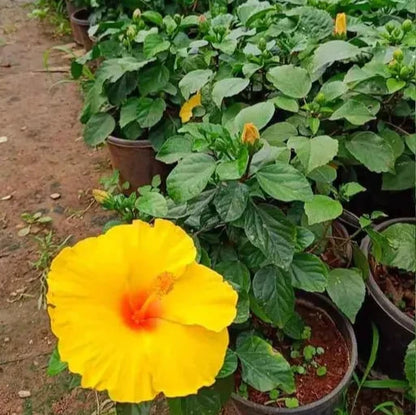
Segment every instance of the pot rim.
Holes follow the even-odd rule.
[[[348,368],[344,376],[337,386],[328,394],[316,401],[296,408],[282,408],[270,407],[252,402],[252,401],[245,399],[235,393],[231,394],[233,399],[249,407],[253,410],[257,411],[261,414],[269,415],[290,414],[302,414],[307,415],[309,412],[314,410],[325,404],[330,402],[336,395],[340,394],[350,381],[358,361],[358,348],[355,333],[351,323],[336,307],[332,301],[322,294],[301,292],[307,298],[312,298],[310,301],[315,307],[320,308],[333,320],[332,315],[336,313],[345,326],[351,344],[348,348],[350,353],[350,359]],[[324,303],[328,309],[319,306],[319,303]],[[318,304],[314,304],[313,299],[314,297],[318,299]],[[346,340],[347,336],[342,336]]]
[[[133,148],[152,148],[153,150],[153,146],[150,140],[146,139],[130,140],[120,138],[113,136],[110,135],[107,139],[107,143],[118,147]]]
[[[81,12],[85,12],[89,14],[88,10],[85,8],[75,10],[72,14],[71,13],[70,20],[73,22],[81,26],[90,26],[90,24],[88,18],[86,19],[82,19],[76,16]]]
[[[369,294],[379,307],[385,311],[395,322],[406,330],[413,334],[415,333],[415,321],[404,313],[390,301],[375,281],[371,268],[366,283],[367,289]],[[381,231],[394,224],[401,223],[416,223],[416,218],[408,217],[396,218],[385,221],[375,226],[374,230]],[[366,236],[362,241],[360,247],[367,259],[371,248],[371,241],[369,236]]]

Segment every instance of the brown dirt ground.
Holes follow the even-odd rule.
[[[81,129],[78,119],[81,101],[77,84],[55,84],[66,77],[66,73],[45,73],[42,60],[44,52],[54,46],[67,43],[71,40],[54,38],[51,29],[27,18],[28,8],[25,0],[0,0],[0,137],[7,137],[7,141],[0,144],[0,415],[93,415],[96,408],[96,397],[94,393],[70,388],[71,378],[66,374],[51,378],[46,375],[48,357],[54,346],[55,340],[50,332],[48,319],[44,310],[37,308],[40,289],[39,273],[31,266],[40,254],[33,236],[19,237],[17,233],[22,224],[20,215],[24,212],[43,212],[53,218],[52,227],[56,241],[61,241],[72,234],[70,244],[86,236],[99,234],[108,217],[92,200],[91,189],[97,186],[99,177],[110,172],[107,150],[88,150],[80,139]],[[59,51],[51,52],[49,65],[56,68],[68,65],[68,60]],[[158,415],[167,414],[160,402],[154,412]],[[21,399],[17,393],[22,390],[31,392],[29,398]],[[59,193],[61,197],[57,201],[50,198],[51,193]],[[106,396],[98,396],[101,403],[105,401]],[[236,415],[230,408],[227,415]]]

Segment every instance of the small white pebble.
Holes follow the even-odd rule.
[[[4,340],[5,344],[6,343],[10,342],[10,337],[5,337]]]
[[[8,138],[5,136],[0,136],[0,143],[4,143],[8,141]]]
[[[23,399],[25,398],[29,398],[31,396],[31,392],[26,390],[22,390],[18,392],[18,396]]]
[[[60,198],[62,196],[58,193],[54,193],[50,195],[50,198],[54,200],[56,200]]]
[[[29,340],[29,345],[32,345],[33,344],[33,340],[31,340],[33,339]]]

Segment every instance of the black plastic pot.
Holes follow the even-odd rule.
[[[344,377],[337,387],[329,394],[317,401],[300,407],[291,409],[266,406],[254,403],[241,397],[236,394],[232,394],[232,404],[239,415],[333,415],[335,410],[341,402],[343,397],[343,393],[350,382],[357,363],[357,345],[354,331],[350,323],[327,297],[317,294],[302,292],[298,294],[298,302],[306,307],[318,309],[329,317],[343,336],[346,342],[349,352],[349,367]]]
[[[155,159],[155,152],[149,140],[126,140],[110,136],[107,140],[108,147],[113,168],[119,170],[120,174],[120,180],[122,183],[127,181],[131,184],[128,193],[136,189],[141,186],[150,184],[155,175],[160,175],[162,180],[162,186],[171,169],[169,166]]]
[[[84,47],[85,50],[88,51],[92,48],[93,42],[88,35],[88,31],[90,26],[89,20],[89,13],[87,9],[79,9],[72,13],[70,17],[71,26],[75,42]]]
[[[380,336],[380,341],[377,359],[375,365],[379,370],[393,378],[399,379],[404,378],[403,363],[407,346],[415,337],[415,321],[404,313],[390,301],[379,287],[370,271],[370,274],[366,282],[367,288],[367,295],[365,303],[357,318],[357,322],[355,326],[360,348],[360,353],[365,361],[368,359],[372,341],[371,321],[375,323],[379,330]],[[416,218],[400,218],[387,221],[375,227],[376,230],[381,231],[396,223],[416,223]],[[367,258],[371,250],[371,242],[368,236],[361,242],[361,248]]]

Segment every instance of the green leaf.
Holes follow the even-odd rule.
[[[238,359],[236,354],[233,350],[229,349],[227,349],[227,350],[223,366],[217,376],[217,378],[222,379],[220,378],[225,378],[231,375],[236,371],[238,363]]]
[[[214,84],[212,92],[212,97],[215,104],[220,108],[223,100],[226,97],[230,97],[238,94],[246,88],[249,84],[249,79],[239,78],[227,78],[219,81]]]
[[[408,147],[412,152],[414,154],[416,154],[416,134],[410,134],[412,135],[407,135],[405,138],[406,143]]]
[[[166,66],[159,63],[157,65],[153,65],[143,69],[140,73],[138,80],[138,85],[140,93],[143,96],[162,91],[167,84],[169,80],[170,75],[169,71]]]
[[[322,93],[323,93],[327,102],[331,102],[345,94],[348,90],[348,87],[344,82],[340,81],[332,81],[330,82],[326,82],[322,87],[320,91]]]
[[[354,323],[357,314],[360,309],[365,297],[365,284],[361,275],[361,273],[354,269],[340,269],[334,269],[329,272],[327,291],[331,299],[348,318]]]
[[[312,83],[308,73],[305,69],[291,65],[284,65],[280,66],[277,66],[269,70],[266,76],[267,80],[273,84],[278,89],[284,94],[293,98],[302,98],[306,96],[311,89]]]
[[[258,305],[271,321],[280,328],[283,328],[295,311],[295,297],[290,274],[286,271],[281,270],[272,264],[259,270],[255,275],[253,281],[253,292]]]
[[[320,45],[316,50],[314,54],[312,68],[313,72],[326,65],[332,64],[336,61],[344,60],[352,58],[356,56],[360,53],[360,49],[357,47],[345,41],[339,40],[333,40]]]
[[[245,292],[244,291],[239,293],[238,297],[237,308],[237,314],[233,322],[235,324],[240,324],[244,323],[249,319],[250,315],[250,302],[249,295]]]
[[[222,408],[221,398],[218,392],[212,389],[203,388],[195,395],[189,395],[183,398],[168,398],[169,412],[172,415],[193,415],[197,414],[210,415],[218,415]]]
[[[185,202],[199,195],[204,190],[208,183],[208,182],[215,170],[215,161],[211,156],[204,154],[192,154],[181,160],[168,176],[166,184],[169,196],[176,202]]]
[[[240,111],[237,115],[235,119],[235,124],[239,131],[242,131],[244,124],[249,123],[254,123],[259,130],[266,126],[272,118],[275,112],[275,108],[272,102],[266,101],[245,108]]]
[[[331,198],[327,196],[321,195],[314,195],[312,199],[306,202],[304,207],[308,220],[308,224],[311,225],[324,222],[335,219],[341,215],[343,211],[343,208],[340,202]]]
[[[337,175],[337,171],[334,167],[327,165],[316,168],[307,175],[307,177],[317,182],[324,183],[331,183],[336,179]]]
[[[47,373],[49,376],[53,376],[57,375],[66,369],[68,368],[67,363],[61,361],[58,349],[55,347],[50,357],[48,364]]]
[[[393,151],[395,159],[399,158],[401,156],[405,149],[405,145],[404,140],[401,136],[394,131],[387,128],[386,128],[379,132],[379,134],[391,147]]]
[[[327,12],[314,7],[303,7],[299,9],[303,10],[302,11],[298,28],[297,29],[308,36],[317,40],[320,40],[332,34],[334,24],[331,15]]]
[[[353,136],[353,138],[345,143],[346,148],[354,157],[371,171],[379,173],[389,171],[393,169],[395,159],[393,151],[391,147],[383,138],[372,132],[368,131],[359,133]]]
[[[103,143],[107,138],[114,130],[116,125],[114,118],[110,114],[106,113],[93,114],[85,126],[83,135],[85,143],[90,146],[96,146]]]
[[[246,208],[249,196],[249,188],[245,184],[238,182],[232,182],[220,186],[214,200],[215,207],[221,219],[225,222],[231,222],[240,218]]]
[[[161,14],[155,11],[151,10],[147,10],[141,13],[141,17],[145,20],[155,24],[158,26],[162,27],[163,25],[163,18]]]
[[[318,136],[311,139],[303,137],[295,137],[288,141],[288,147],[294,148],[301,163],[305,169],[307,174],[317,168],[325,165],[334,159],[338,152],[338,140],[337,140],[325,135],[326,136]]]
[[[155,33],[151,33],[145,37],[144,42],[143,48],[144,54],[147,58],[151,58],[155,56],[160,53],[168,50],[170,46],[170,42],[166,40],[159,34]]]
[[[366,188],[356,182],[351,182],[343,184],[340,188],[339,192],[342,198],[348,201],[351,200],[349,199],[359,193],[366,191]]]
[[[141,212],[154,217],[165,217],[168,212],[168,208],[166,200],[160,193],[154,192],[149,192],[138,198],[135,204],[136,208]]]
[[[230,283],[236,291],[240,293],[244,292],[248,293],[251,285],[250,272],[246,266],[241,262],[237,260],[229,260],[218,263],[215,267],[215,270],[224,277],[224,279]]]
[[[264,205],[257,206],[253,205],[249,205],[244,215],[244,227],[245,233],[251,244],[260,249],[270,262],[283,268],[288,268],[294,255],[295,245],[296,228],[291,224],[280,210],[276,207]]]
[[[248,165],[249,155],[247,147],[241,147],[240,150],[238,159],[229,161],[220,162],[217,167],[216,170],[219,180],[223,181],[226,180],[236,180],[242,177],[246,170]]]
[[[258,391],[265,392],[279,387],[288,393],[293,393],[295,389],[294,377],[289,364],[282,355],[282,354],[273,349],[271,345],[264,340],[256,336],[249,336],[237,346],[236,352],[241,362],[242,370],[242,377],[243,381],[253,387]]]
[[[398,161],[395,166],[395,174],[391,173],[383,173],[382,180],[382,190],[391,191],[400,191],[414,188],[416,185],[416,161],[409,158],[404,158]]]
[[[152,402],[143,402],[139,404],[125,403],[117,403],[116,406],[116,414],[119,415],[150,415],[151,412]]]
[[[287,202],[296,200],[305,201],[310,200],[313,195],[310,185],[305,176],[292,166],[281,162],[277,162],[274,164],[265,166],[258,170],[256,174],[256,177],[263,191],[264,191],[275,199]]]
[[[287,122],[278,122],[280,123],[273,124],[266,129],[262,132],[261,137],[265,140],[271,145],[276,146],[282,146],[284,142],[288,140],[291,136],[297,136],[298,132],[295,126]]]
[[[293,339],[298,340],[302,340],[304,336],[303,337],[305,327],[305,323],[300,315],[295,311],[283,329],[284,332],[286,336],[288,336]]]
[[[271,99],[271,100],[277,107],[290,112],[297,113],[299,110],[299,106],[297,100],[292,98],[281,95],[278,96]]]
[[[362,103],[349,98],[349,100],[347,101],[331,115],[330,120],[336,120],[344,118],[354,125],[362,125],[375,118],[372,112]]]
[[[147,97],[140,97],[137,102],[137,120],[142,128],[149,128],[153,126],[159,122],[162,118],[166,107],[165,101],[161,98],[152,99]]]
[[[392,94],[400,90],[405,86],[406,86],[406,81],[400,79],[390,78],[388,79],[387,79],[386,83],[389,93]]]
[[[416,340],[413,340],[408,346],[405,357],[405,372],[406,378],[414,394],[416,393]]]
[[[206,70],[198,69],[188,73],[183,77],[179,83],[179,87],[183,96],[187,100],[189,99],[190,95],[202,89],[202,88],[209,80],[213,73],[211,70]]]
[[[170,137],[165,141],[157,154],[156,159],[165,163],[168,164],[174,163],[192,152],[192,139],[186,136],[180,135],[175,135]]]
[[[96,79],[101,86],[104,81],[108,81],[112,83],[116,82],[119,79],[127,72],[137,71],[151,62],[155,59],[149,59],[141,61],[136,58],[132,57],[127,57],[123,58],[111,59],[104,60],[99,67],[96,73]]]
[[[296,229],[296,252],[301,252],[307,248],[314,242],[315,238],[315,236],[313,232],[306,228],[305,227],[297,226]]]
[[[373,248],[372,252],[378,262],[391,267],[395,267],[412,272],[416,272],[416,252],[415,248],[416,232],[416,225],[407,223],[398,223],[390,226],[380,234],[385,238],[387,238],[388,243],[381,244],[381,252],[377,252]]]
[[[323,262],[315,255],[308,253],[296,253],[290,266],[289,270],[292,280],[292,285],[296,288],[311,292],[324,292],[327,284],[327,277],[328,273],[327,268]]]

